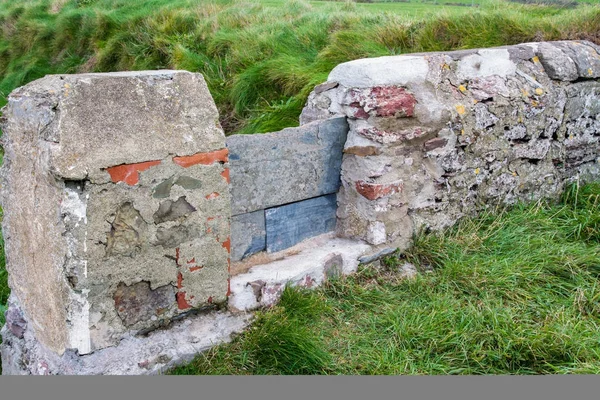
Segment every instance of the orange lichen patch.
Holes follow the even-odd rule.
[[[160,164],[161,162],[159,159],[154,161],[149,161],[140,163],[128,164],[124,164],[112,167],[106,169],[114,183],[120,182],[124,182],[129,185],[132,186],[138,183],[139,179],[139,173],[148,169],[153,166]]]
[[[457,114],[463,115],[466,111],[465,106],[461,105],[456,105],[455,107],[457,112],[459,113]]]
[[[216,162],[228,162],[228,149],[225,148],[220,150],[204,153],[199,153],[189,156],[177,156],[173,158],[173,162],[176,164],[186,168],[190,167],[194,165],[210,165]]]
[[[532,59],[533,62],[535,63],[539,63],[540,61],[538,56],[534,56]]]
[[[178,292],[176,295],[177,305],[178,303],[178,308],[182,310],[187,309],[192,307],[187,301],[185,297],[187,293],[183,292]]]
[[[535,91],[536,95],[543,95],[544,93],[543,89],[539,88],[536,88]]]
[[[194,272],[203,268],[203,266],[200,266],[196,265],[192,267],[189,267],[189,271],[191,272]]]
[[[228,253],[230,253],[230,249],[231,245],[230,237],[228,237],[222,244],[222,246],[226,249]]]
[[[196,262],[195,257],[190,260],[186,262],[188,263],[186,264],[195,264]]]
[[[216,192],[214,192],[204,197],[209,200],[210,200],[215,198],[219,196],[220,196],[220,194]]]
[[[183,287],[183,277],[181,273],[182,272],[178,272],[177,279],[177,288],[180,289]]]
[[[466,93],[467,90],[465,86],[463,85],[459,85],[458,89],[463,93]]]
[[[230,172],[229,168],[226,168],[221,174],[225,179],[227,183],[230,183]]]

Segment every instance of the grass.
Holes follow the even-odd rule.
[[[541,202],[488,212],[478,218],[465,220],[450,230],[437,234],[420,234],[411,250],[384,260],[381,267],[365,266],[354,275],[331,282],[313,291],[287,288],[279,305],[259,314],[251,329],[234,339],[232,343],[217,347],[199,356],[189,365],[172,370],[173,374],[564,374],[600,374],[600,281],[600,182],[580,188],[574,187],[565,193],[560,204]],[[422,272],[414,279],[402,279],[397,268],[406,262],[412,262]]]
[[[299,115],[309,93],[315,85],[326,80],[328,74],[336,64],[358,58],[419,52],[505,45],[538,40],[589,39],[600,43],[600,6],[582,1],[578,9],[520,4],[498,0],[478,0],[476,9],[423,1],[363,3],[290,0],[40,0],[0,0],[0,107],[6,102],[6,96],[15,88],[47,74],[171,68],[202,72],[220,111],[222,125],[227,133],[260,133],[297,125]],[[470,4],[471,0],[451,0],[450,3]]]

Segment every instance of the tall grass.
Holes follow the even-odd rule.
[[[311,89],[326,78],[331,69],[339,63],[358,58],[426,51],[446,50],[511,44],[535,40],[590,39],[600,43],[600,8],[590,5],[571,10],[540,6],[529,6],[493,0],[485,1],[476,11],[468,7],[435,6],[418,2],[365,4],[282,0],[261,1],[219,0],[30,0],[23,1],[0,0],[0,106],[5,103],[8,92],[19,86],[50,73],[96,72],[166,68],[185,69],[203,73],[220,111],[223,125],[227,132],[256,133],[297,125],[299,113]]]
[[[250,330],[229,344],[212,349],[187,366],[172,371],[177,374],[229,374],[298,373],[293,365],[304,365],[302,372],[314,374],[539,374],[600,373],[600,342],[597,337],[600,326],[600,183],[567,190],[561,204],[538,203],[489,212],[474,219],[467,219],[445,232],[418,235],[413,248],[403,254],[396,254],[385,261],[381,267],[365,266],[355,275],[335,281],[313,291],[287,289],[280,305],[263,313]],[[414,279],[402,279],[398,267],[406,262],[412,262],[422,273]],[[264,358],[275,354],[279,364],[272,368],[262,368]],[[287,352],[301,347],[293,358]]]

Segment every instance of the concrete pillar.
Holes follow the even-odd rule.
[[[3,331],[2,358],[4,371],[40,372],[32,348],[44,348],[42,353],[62,356],[68,349],[83,355],[116,345],[125,337],[165,325],[182,313],[226,300],[228,293],[230,208],[228,154],[216,107],[201,75],[179,71],[148,71],[140,72],[48,76],[15,90],[10,96],[1,121],[5,157],[1,172],[2,184],[3,230],[11,296],[7,322]]]

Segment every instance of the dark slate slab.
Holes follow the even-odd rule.
[[[331,194],[265,210],[266,230],[266,246],[268,252],[274,252],[286,249],[300,242],[305,239],[334,230],[336,225],[336,194]]]
[[[231,261],[238,261],[246,257],[266,249],[265,213],[264,210],[259,210],[254,212],[233,216],[231,219]]]
[[[348,126],[345,118],[341,117],[322,121],[318,121],[296,128],[288,128],[278,132],[250,135],[234,135],[227,138],[227,146],[229,150],[229,156],[232,202],[232,215],[242,214],[337,192],[340,184],[340,174],[343,147],[345,143],[348,130]]]

